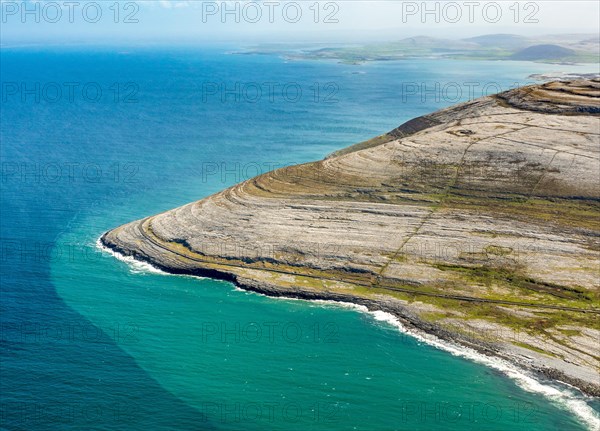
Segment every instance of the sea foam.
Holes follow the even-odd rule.
[[[166,275],[170,275],[170,274],[144,261],[138,260],[131,256],[127,256],[123,254],[111,249],[108,247],[106,247],[101,241],[99,237],[95,244],[100,250],[109,254],[118,260],[122,261],[129,265],[131,272],[140,274],[147,273],[159,274]]]

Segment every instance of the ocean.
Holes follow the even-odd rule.
[[[275,55],[235,55],[235,47],[174,47],[99,46],[93,47],[11,47],[0,50],[2,91],[0,129],[2,167],[0,341],[1,430],[509,430],[586,430],[600,425],[600,403],[567,388],[536,380],[501,362],[406,332],[391,316],[343,304],[270,298],[242,291],[223,281],[166,275],[144,264],[117,258],[97,247],[98,236],[112,227],[196,200],[243,180],[275,168],[319,159],[338,149],[388,131],[414,117],[472,98],[531,82],[530,73],[593,71],[593,67],[529,63],[424,59],[352,65],[326,61],[289,60]]]

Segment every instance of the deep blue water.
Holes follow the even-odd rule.
[[[4,49],[0,51],[2,91],[0,129],[2,168],[1,217],[1,352],[0,381],[1,429],[44,430],[94,429],[103,430],[294,429],[404,429],[571,430],[586,429],[580,419],[562,403],[525,390],[495,370],[422,344],[368,315],[340,307],[272,299],[237,291],[227,283],[157,274],[129,266],[96,249],[96,238],[111,227],[204,197],[234,183],[276,167],[318,159],[335,150],[382,133],[415,116],[467,99],[476,83],[474,95],[528,81],[528,74],[568,68],[527,63],[422,60],[350,66],[331,62],[287,61],[274,56],[227,56],[224,49],[183,49],[97,48],[93,50],[65,49]],[[598,410],[597,401],[587,401]]]

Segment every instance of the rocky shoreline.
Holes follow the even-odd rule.
[[[194,275],[230,281],[240,288],[270,296],[347,302],[390,313],[411,331],[432,335],[450,344],[468,347],[490,357],[499,358],[546,379],[568,383],[590,396],[600,396],[600,359],[598,355],[600,304],[599,274],[600,226],[598,222],[600,166],[600,80],[581,80],[532,86],[477,100],[415,119],[384,135],[337,152],[321,161],[270,172],[188,205],[115,228],[101,236],[100,243],[113,251],[148,263],[168,273]]]
[[[124,256],[130,256],[138,260],[149,264],[166,273],[177,275],[186,275],[210,278],[229,282],[241,289],[271,297],[278,297],[291,298],[312,301],[319,300],[341,302],[364,306],[370,311],[383,311],[394,316],[408,329],[415,332],[434,336],[442,341],[465,347],[470,348],[484,355],[505,360],[518,368],[532,373],[540,378],[566,383],[578,389],[585,395],[596,397],[600,397],[600,386],[586,381],[568,376],[560,370],[547,367],[532,358],[526,358],[504,349],[500,346],[460,334],[451,332],[431,323],[422,320],[408,308],[398,303],[385,299],[367,299],[350,295],[331,292],[317,292],[299,288],[293,290],[280,288],[277,285],[237,276],[235,274],[214,270],[198,268],[191,270],[185,270],[164,266],[159,262],[140,255],[131,254],[129,250],[122,249],[105,240],[106,233],[98,240],[102,246]]]

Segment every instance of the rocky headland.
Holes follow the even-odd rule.
[[[273,296],[346,301],[394,314],[408,327],[504,359],[545,376],[574,385],[589,395],[600,395],[600,79],[586,79],[525,87],[451,107],[410,121],[388,133],[337,152],[320,161],[276,170],[246,181],[197,202],[115,228],[102,236],[101,243],[114,251],[146,261],[170,273],[199,275],[228,280],[240,287]]]

